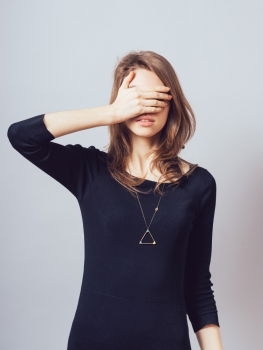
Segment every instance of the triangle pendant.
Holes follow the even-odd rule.
[[[155,245],[156,243],[156,242],[153,237],[150,231],[149,230],[148,228],[146,231],[139,242],[139,244],[150,244]]]

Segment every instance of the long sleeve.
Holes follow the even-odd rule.
[[[97,159],[97,152],[100,151],[93,146],[87,148],[77,144],[73,144],[62,145],[53,141],[54,137],[52,133],[47,129],[43,119],[45,114],[40,114],[11,124],[8,129],[7,134],[9,140],[14,149],[40,169],[56,180],[68,189],[77,199],[81,199],[87,185],[95,175],[98,168]]]
[[[194,332],[196,332],[207,324],[214,324],[220,327],[219,323],[218,312],[214,296],[214,292],[212,288],[213,284],[211,280],[210,266],[212,247],[212,238],[214,215],[216,203],[216,183],[214,178],[209,172],[209,177],[205,179],[205,188],[202,193],[198,207],[197,214],[193,227],[190,233],[185,274],[185,297],[187,313],[192,325]]]

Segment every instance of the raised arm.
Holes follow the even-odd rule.
[[[12,146],[23,156],[35,165],[66,187],[76,198],[80,200],[85,188],[95,175],[98,165],[98,154],[99,150],[94,146],[84,147],[79,144],[73,144],[62,145],[51,140],[57,137],[73,132],[98,126],[111,124],[112,119],[111,110],[110,105],[90,109],[66,111],[54,113],[41,114],[12,123],[8,128],[7,135]]]
[[[53,139],[66,134],[98,126],[109,125],[123,122],[144,113],[157,113],[167,106],[168,101],[173,97],[166,92],[171,88],[164,86],[158,86],[153,89],[140,89],[137,87],[128,87],[134,76],[134,72],[130,72],[123,80],[118,92],[117,96],[113,103],[103,106],[93,108],[42,114],[16,122],[10,125],[7,132],[8,137],[13,147],[26,158],[66,187],[79,199],[85,191],[85,187],[95,175],[98,165],[98,156],[99,150],[92,146],[87,148],[83,147],[79,144],[64,146],[58,143],[52,142]],[[163,99],[167,101],[159,101]]]

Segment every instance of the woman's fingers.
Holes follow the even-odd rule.
[[[163,85],[159,85],[157,86],[153,89],[141,89],[144,91],[153,91],[166,92],[170,90],[170,87]]]
[[[170,99],[173,97],[169,93],[170,88],[164,85],[158,85],[151,89],[137,86],[130,87],[129,85],[135,76],[135,71],[130,71],[128,75],[124,78],[121,85],[117,96],[115,100],[112,104],[114,107],[114,122],[118,123],[145,113],[157,113],[161,111],[169,105]]]
[[[163,107],[161,107],[145,106],[145,108],[144,106],[139,114],[157,113],[163,110]]]
[[[141,100],[142,105],[146,106],[161,107],[165,107],[169,105],[169,101],[161,101],[157,99],[145,99]]]
[[[141,96],[146,99],[161,99],[168,100],[168,101],[172,99],[172,95],[171,95],[168,93],[164,93],[156,91],[142,91],[142,92]]]
[[[168,100],[168,101],[172,99],[172,95],[169,94],[170,87],[162,85],[158,86],[156,86],[156,87],[152,89],[140,87],[141,88],[135,87],[134,88],[137,92],[139,98],[149,99],[153,99]]]
[[[124,78],[122,83],[120,87],[120,89],[129,88],[129,85],[132,80],[134,77],[135,73],[134,71],[130,71],[128,75]]]

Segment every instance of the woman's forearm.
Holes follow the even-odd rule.
[[[201,350],[223,350],[222,340],[221,337],[220,329],[221,328],[216,325],[211,324],[206,326],[199,330],[196,334],[198,341]]]
[[[56,112],[46,113],[43,120],[48,130],[53,134],[55,138],[74,132],[99,126],[103,126],[112,124],[114,115],[113,107],[111,104],[92,108],[81,109],[75,110],[69,110]]]

